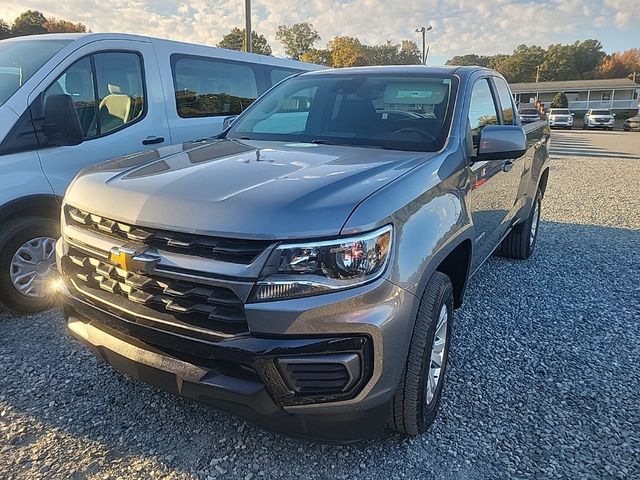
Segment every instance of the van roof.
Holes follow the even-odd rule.
[[[22,41],[65,40],[74,41],[83,40],[88,43],[89,42],[101,40],[126,40],[146,42],[157,44],[165,44],[177,46],[182,45],[186,47],[198,47],[218,50],[226,52],[232,52],[243,56],[250,55],[257,57],[264,63],[285,66],[297,66],[305,70],[325,69],[328,67],[293,60],[284,58],[236,51],[224,49],[210,45],[185,42],[125,33],[56,33],[54,34],[43,34],[20,37],[14,37],[1,41]]]

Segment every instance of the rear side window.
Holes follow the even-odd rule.
[[[274,85],[284,79],[298,72],[297,70],[290,69],[276,68],[272,68],[270,72],[270,85]]]
[[[127,52],[101,52],[82,58],[67,69],[44,93],[45,102],[50,95],[70,95],[74,101],[85,139],[95,138],[123,128],[143,117],[145,112],[145,99],[144,82],[141,57],[137,53]]]
[[[509,89],[505,81],[498,77],[494,77],[494,81],[501,106],[503,124],[508,125],[514,125],[514,111],[512,97]]]
[[[172,69],[175,91],[177,112],[180,117],[186,118],[239,115],[258,97],[258,89],[255,71],[251,64],[200,57],[172,55]]]
[[[498,124],[498,120],[497,111],[493,96],[487,78],[478,80],[474,85],[472,92],[469,110],[469,121],[474,147],[478,147],[479,135],[483,127],[487,125],[494,125]]]

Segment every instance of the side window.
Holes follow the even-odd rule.
[[[79,117],[85,139],[90,139],[118,129],[142,117],[144,113],[144,91],[141,60],[137,54],[124,52],[105,52],[82,58],[66,70],[44,93],[44,99],[51,95],[67,94],[72,97]]]
[[[469,112],[469,120],[474,148],[478,147],[480,132],[485,125],[494,125],[498,124],[497,112],[493,96],[487,79],[481,79],[474,84],[471,97]]]
[[[205,58],[185,57],[172,55],[174,85],[176,94],[176,106],[178,115],[183,118],[237,115],[246,109],[258,95],[258,90],[255,72],[251,65],[242,63]]]
[[[44,98],[45,102],[50,95],[60,95],[64,94],[72,96],[74,103],[79,117],[83,132],[84,137],[87,138],[95,134],[90,135],[89,131],[93,124],[95,128],[95,121],[96,101],[94,87],[93,73],[91,65],[90,57],[85,57],[75,63],[70,67],[45,91]]]
[[[311,105],[318,87],[312,87],[299,90],[283,100],[282,107],[266,119],[258,122],[253,127],[252,132],[257,133],[274,133],[287,134],[305,131]]]
[[[277,68],[272,68],[270,71],[270,85],[274,85],[284,79],[298,72],[297,70]]]
[[[119,128],[140,118],[144,112],[144,100],[142,68],[139,56],[133,53],[114,52],[96,54],[94,58],[96,82],[98,91],[99,114],[97,124],[98,134],[104,134]]]
[[[514,110],[513,105],[512,96],[508,87],[505,81],[498,77],[494,77],[494,81],[501,106],[502,112],[502,116],[503,124],[508,125],[514,125]]]

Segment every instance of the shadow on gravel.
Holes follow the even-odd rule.
[[[492,257],[470,283],[464,307],[456,313],[453,345],[442,407],[430,432],[418,438],[404,439],[397,436],[346,446],[316,444],[264,431],[223,413],[200,406],[127,379],[94,359],[87,350],[67,337],[61,316],[55,311],[20,319],[13,317],[0,322],[0,430],[0,467],[28,478],[87,478],[94,475],[127,478],[323,478],[441,478],[445,479],[633,477],[640,475],[640,385],[640,289],[640,231],[605,227],[543,222],[536,253],[527,263]]]

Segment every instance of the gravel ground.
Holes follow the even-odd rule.
[[[470,283],[465,306],[456,313],[453,344],[441,411],[430,431],[417,439],[393,437],[347,446],[315,444],[264,431],[226,414],[197,405],[130,380],[97,361],[87,350],[67,337],[60,313],[53,311],[24,318],[2,317],[0,328],[0,478],[50,479],[163,478],[177,479],[384,478],[492,479],[497,478],[640,478],[640,240],[639,161],[566,158],[553,161],[537,252],[527,263],[492,257]]]

